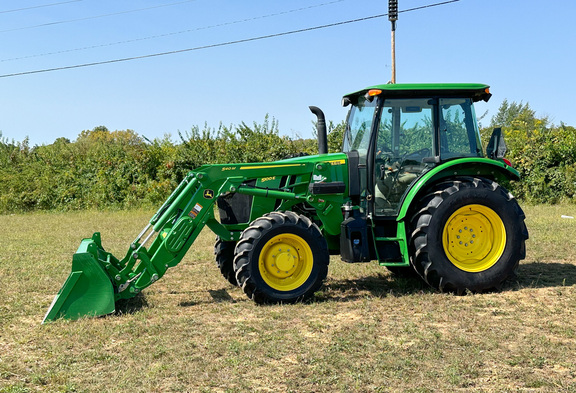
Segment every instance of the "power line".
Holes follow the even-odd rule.
[[[21,8],[2,11],[0,11],[0,15],[1,14],[16,12],[34,9],[60,5],[70,3],[84,1],[82,0],[71,0],[67,1],[64,1],[60,2],[41,5],[32,6]]]
[[[221,27],[263,19],[293,13],[343,2],[348,0],[335,0],[333,1],[299,8],[265,15],[228,22],[191,29],[157,35],[138,38],[129,40],[119,41],[111,43],[89,46],[58,51],[12,58],[4,59],[0,60],[0,62],[4,62],[45,56],[72,52],[105,47],[142,41],[166,37],[181,34],[204,30]]]
[[[354,23],[380,18],[389,16],[386,13],[377,15],[312,27],[267,35],[208,45],[191,48],[177,50],[124,58],[88,63],[30,71],[0,75],[0,78],[19,76],[42,73],[65,70],[108,64],[124,62],[162,56],[207,49],[232,45],[256,41],[307,32]],[[457,2],[461,0],[449,0],[442,2],[436,3],[399,11],[399,13],[404,13]]]
[[[51,22],[35,25],[22,27],[3,30],[0,30],[0,34],[1,33],[16,31],[36,28],[56,25],[69,23],[88,20],[102,18],[130,13],[138,12],[181,4],[191,2],[197,0],[183,0],[183,1],[153,6],[137,9],[123,11],[112,13],[80,18],[60,21]],[[75,0],[80,1],[82,0]]]

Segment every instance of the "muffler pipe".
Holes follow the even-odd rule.
[[[309,106],[309,108],[313,114],[317,116],[317,123],[318,145],[318,150],[319,154],[327,154],[328,152],[327,134],[327,130],[325,118],[324,114],[322,110],[315,106]]]

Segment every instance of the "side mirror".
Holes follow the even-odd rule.
[[[503,136],[501,128],[495,128],[491,136],[490,140],[486,149],[486,153],[489,158],[495,159],[499,159],[504,158],[507,151],[507,147]]]

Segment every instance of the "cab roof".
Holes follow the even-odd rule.
[[[379,94],[385,97],[405,98],[418,97],[465,97],[472,98],[474,102],[482,100],[488,101],[491,96],[488,85],[475,83],[431,83],[409,84],[388,84],[376,85],[345,95],[344,99],[353,100],[353,98],[367,94],[370,90],[382,90]]]

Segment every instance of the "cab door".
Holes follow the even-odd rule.
[[[383,102],[376,131],[373,175],[374,183],[374,216],[396,216],[399,209],[405,193],[415,181],[433,165],[430,158],[436,155],[436,149],[434,141],[435,130],[436,104],[437,100],[428,98],[412,98],[408,99],[387,99]]]

